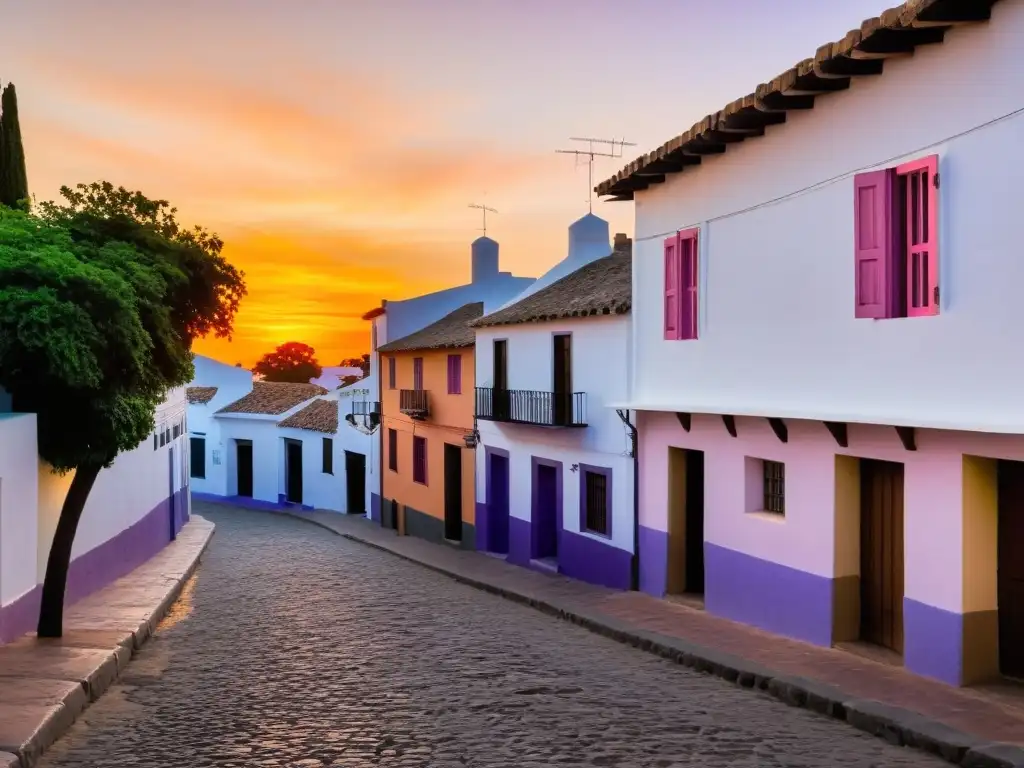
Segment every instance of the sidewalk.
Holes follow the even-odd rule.
[[[193,515],[174,542],[133,572],[75,604],[65,612],[63,639],[39,640],[34,634],[0,647],[0,768],[31,768],[41,753],[59,738],[91,702],[96,700],[116,680],[134,654],[149,638],[187,584],[214,532],[213,523]]]
[[[700,610],[634,592],[619,592],[507,564],[500,558],[397,535],[361,517],[318,511],[289,513],[354,540],[388,551],[481,589],[536,608],[615,639],[746,687],[763,689],[791,705],[805,707],[842,720],[893,743],[923,749],[970,768],[1024,766],[1024,692],[1010,686],[954,688],[848,652],[804,644],[712,616]]]

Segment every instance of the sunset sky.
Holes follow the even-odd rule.
[[[400,299],[469,281],[469,243],[479,235],[480,215],[466,204],[484,201],[501,212],[488,220],[489,234],[501,243],[502,269],[536,277],[565,255],[567,226],[587,210],[587,169],[553,150],[570,147],[569,136],[623,137],[637,144],[620,160],[598,159],[596,182],[772,77],[887,7],[883,0],[717,0],[363,0],[100,0],[1,2],[0,79],[17,84],[31,191],[41,200],[55,198],[60,185],[104,179],[173,202],[183,223],[200,223],[224,237],[228,259],[245,271],[250,293],[237,320],[234,341],[203,340],[197,351],[247,366],[279,343],[295,339],[313,345],[325,366],[369,349],[368,327],[359,317],[383,298]],[[632,231],[632,203],[594,203],[616,231]]]

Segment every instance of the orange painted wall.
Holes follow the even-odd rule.
[[[464,436],[473,430],[475,365],[472,346],[464,348],[381,354],[383,453],[383,484],[382,495],[386,503],[394,498],[403,509],[406,505],[439,519],[444,519],[444,443],[460,446],[462,454],[462,518],[465,523],[475,524],[475,451],[465,447]],[[423,388],[427,391],[429,415],[424,421],[415,421],[400,411],[399,391],[413,388],[413,360],[418,357],[423,358]],[[426,438],[427,458],[426,485],[413,481],[413,436]],[[459,354],[462,358],[461,394],[448,394],[447,372],[449,354]],[[389,433],[393,428],[397,433],[397,471],[391,470],[390,442]],[[396,360],[395,388],[390,388],[389,369],[391,356]]]

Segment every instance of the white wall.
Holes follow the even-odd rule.
[[[882,77],[855,79],[849,91],[819,98],[813,111],[788,113],[787,122],[702,163],[637,194],[634,272],[635,384],[632,400],[642,407],[664,410],[771,415],[1000,431],[1024,431],[1017,384],[1024,378],[1024,358],[1013,352],[1024,344],[1024,327],[1017,317],[1024,263],[1017,255],[1020,188],[1024,180],[1024,114],[969,133],[964,133],[1021,108],[1022,82],[1017,60],[1024,29],[1024,2],[1002,2],[993,7],[993,22],[948,32],[944,44],[920,47],[911,58],[886,61]],[[939,243],[941,314],[934,317],[875,320],[854,318],[853,173],[936,153],[940,156]],[[663,340],[663,238],[672,231],[700,226],[702,291],[699,341]]]
[[[477,330],[475,353],[477,387],[493,386],[493,341],[507,339],[508,385],[511,390],[553,391],[553,335],[572,333],[572,390],[586,393],[586,428],[556,428],[478,421],[482,445],[477,448],[477,501],[486,502],[486,446],[510,451],[510,514],[521,519],[529,519],[531,511],[531,456],[537,456],[563,462],[563,524],[567,531],[579,533],[579,475],[569,471],[573,463],[613,468],[612,530],[614,546],[633,551],[633,460],[628,454],[630,443],[626,427],[609,403],[622,401],[626,397],[629,326],[628,317],[598,318],[483,328]],[[603,537],[593,537],[607,544]]]
[[[224,443],[220,430],[220,421],[213,416],[218,410],[248,394],[252,388],[252,373],[248,370],[224,364],[207,357],[196,355],[195,360],[196,375],[189,386],[211,386],[219,388],[212,400],[204,404],[188,404],[189,435],[205,439],[205,478],[191,478],[191,487],[195,492],[227,495],[226,455],[228,446]],[[215,452],[220,464],[215,463]]]
[[[36,520],[37,498],[37,460],[36,415],[30,414],[0,413],[0,606],[6,605],[30,591],[36,586],[36,559],[37,539]]]
[[[285,416],[267,416],[248,414],[220,414],[214,420],[219,424],[225,485],[224,495],[231,496],[237,495],[238,487],[237,480],[236,439],[249,440],[253,443],[253,499],[277,504],[281,486],[280,468],[283,464],[283,443],[277,421]],[[200,490],[193,484],[193,490]]]

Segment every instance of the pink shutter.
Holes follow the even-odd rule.
[[[698,311],[699,307],[698,272],[699,253],[698,246],[698,229],[691,229],[679,232],[679,284],[681,289],[680,328],[679,339],[694,340],[698,338]]]
[[[906,198],[904,219],[907,262],[907,316],[925,316],[939,314],[938,211],[937,179],[938,175],[938,155],[933,155],[898,166],[896,173],[906,179]]]
[[[854,182],[855,292],[855,318],[888,318],[894,315],[894,266],[895,244],[893,237],[893,183],[894,177],[890,168],[856,175]]]
[[[680,340],[681,321],[680,312],[680,265],[679,252],[680,248],[679,237],[676,235],[664,240],[664,339],[669,340]]]

